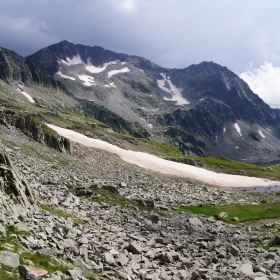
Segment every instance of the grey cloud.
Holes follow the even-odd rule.
[[[172,68],[182,68],[205,61],[214,61],[238,73],[244,72],[250,62],[255,62],[257,66],[267,61],[276,66],[280,65],[278,30],[280,2],[276,0],[265,1],[257,0],[251,1],[231,0],[227,1],[221,0],[178,0],[174,1],[170,0],[57,0],[0,0],[1,4],[0,17],[0,45],[13,50],[24,56],[32,53],[48,45],[53,44],[65,39],[71,42],[92,46],[97,45],[114,51],[142,56],[153,61],[160,66]]]

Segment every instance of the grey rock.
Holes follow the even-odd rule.
[[[115,264],[115,260],[114,256],[110,253],[109,252],[105,252],[104,255],[104,259],[106,263],[110,265],[114,265]]]
[[[273,245],[280,245],[280,238],[277,234],[276,237],[275,235],[271,241],[270,242],[271,247]]]
[[[227,216],[228,218],[228,214],[226,212],[222,212],[218,215],[218,219],[220,219],[221,220],[226,218]]]
[[[239,250],[235,245],[231,244],[232,245],[228,246],[228,252],[234,256],[237,257],[239,254]]]
[[[48,274],[48,271],[44,270],[43,269],[30,266],[21,265],[20,267],[19,265],[19,270],[20,274],[25,278],[23,279],[30,280],[39,280],[43,278],[44,276]]]
[[[133,253],[134,254],[140,254],[142,253],[142,249],[140,245],[135,242],[132,242],[128,245],[127,250]]]
[[[241,264],[238,268],[241,274],[241,276],[246,277],[247,277],[253,274],[253,269],[252,264],[248,263],[244,263],[246,264]]]
[[[15,253],[13,253],[9,251],[0,251],[0,263],[7,266],[15,268],[19,266],[20,264],[19,259],[19,255]]]

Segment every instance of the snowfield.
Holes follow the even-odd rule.
[[[84,83],[82,83],[86,86],[89,86],[96,85],[96,84],[93,77],[92,77],[88,75],[80,75],[78,76],[80,80],[84,81]]]
[[[185,105],[190,103],[184,98],[183,97],[181,91],[182,93],[182,89],[178,88],[174,85],[172,83],[169,77],[166,77],[166,74],[162,73],[161,72],[161,76],[163,77],[163,80],[157,80],[158,86],[163,90],[167,92],[172,94],[172,98],[168,98],[164,97],[164,100],[175,101],[176,101],[176,105]],[[167,83],[168,83],[170,88],[168,88],[164,85]]]
[[[221,187],[225,187],[229,188],[234,187],[242,188],[257,187],[266,187],[280,185],[280,181],[271,181],[267,179],[258,178],[235,175],[222,174],[209,171],[205,169],[189,165],[166,160],[147,153],[131,151],[132,150],[126,150],[98,139],[94,139],[68,129],[66,129],[50,124],[46,125],[62,136],[74,142],[90,147],[105,150],[108,152],[116,154],[123,160],[127,162],[152,171],[193,179],[204,183]]]
[[[108,72],[108,78],[110,78],[114,75],[121,73],[125,73],[131,71],[127,68],[129,67],[125,67],[125,68],[118,70],[113,70]]]

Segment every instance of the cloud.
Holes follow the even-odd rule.
[[[135,0],[115,0],[113,1],[116,6],[117,9],[123,12],[128,13],[134,13],[136,12],[138,8]]]
[[[275,66],[271,63],[265,62],[257,68],[253,69],[253,63],[249,64],[249,69],[247,71],[243,72],[239,75],[250,87],[254,93],[258,94],[264,101],[272,107],[276,108],[280,108],[280,67]]]

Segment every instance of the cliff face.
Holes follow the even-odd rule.
[[[4,48],[0,47],[0,78],[5,81],[11,83],[19,83],[17,82],[30,83],[34,82],[40,84],[47,87],[57,87],[62,85],[53,79],[48,73],[34,65],[30,61],[26,61],[25,59],[14,52]]]

